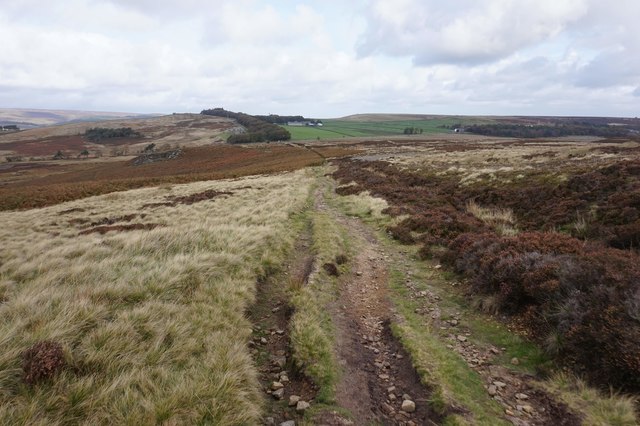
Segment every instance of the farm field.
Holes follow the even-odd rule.
[[[472,124],[482,124],[494,121],[489,119],[468,117],[437,117],[422,119],[405,119],[399,120],[392,117],[374,115],[370,117],[364,115],[360,119],[358,115],[347,119],[328,119],[323,121],[323,127],[307,126],[283,126],[292,134],[292,140],[335,139],[355,137],[397,136],[402,135],[405,129],[411,127],[424,130],[422,134],[445,133],[451,133],[450,126],[456,126]]]
[[[4,351],[0,358],[0,419],[22,424],[277,424],[292,420],[297,424],[495,424],[630,425],[638,424],[640,325],[638,317],[640,222],[640,141],[631,139],[564,138],[527,140],[439,133],[457,118],[379,117],[358,116],[325,121],[325,128],[289,127],[295,143],[184,146],[178,154],[136,166],[136,158],[40,163],[20,176],[16,168],[1,168],[0,313]],[[392,133],[410,126],[424,128],[423,135],[404,136]],[[346,135],[314,137],[306,130]]]

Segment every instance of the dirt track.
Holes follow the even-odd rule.
[[[387,295],[388,269],[384,253],[371,230],[355,218],[347,217],[328,206],[319,190],[316,197],[315,209],[328,213],[348,231],[351,243],[356,249],[357,255],[350,261],[351,273],[341,278],[338,302],[330,308],[336,329],[336,349],[338,361],[343,371],[336,392],[337,403],[354,414],[355,424],[424,425],[437,424],[437,415],[429,410],[427,403],[429,392],[421,383],[408,355],[389,330],[393,314]],[[402,409],[404,398],[415,403],[415,411],[408,412]],[[321,424],[345,424],[340,420],[333,423],[323,417]]]

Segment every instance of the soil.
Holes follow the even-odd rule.
[[[439,424],[441,419],[428,406],[429,390],[421,384],[420,377],[413,367],[409,356],[391,332],[390,325],[394,316],[387,294],[388,269],[383,252],[371,230],[355,218],[350,218],[329,207],[322,198],[322,193],[318,190],[316,198],[316,208],[330,214],[349,231],[351,241],[357,248],[357,256],[350,260],[351,273],[340,278],[339,301],[330,309],[336,329],[336,348],[338,361],[343,371],[336,390],[336,400],[339,405],[352,413],[355,420],[353,424],[335,413],[321,413],[313,420],[316,424],[339,425],[347,424],[420,425]],[[404,412],[401,408],[405,396],[415,403],[416,409],[411,413]]]
[[[296,412],[296,406],[289,407],[288,402],[291,395],[299,396],[300,400],[312,403],[319,389],[292,363],[289,327],[290,318],[294,310],[289,303],[286,283],[297,282],[304,285],[313,269],[314,259],[310,249],[311,241],[310,230],[306,229],[299,237],[292,252],[293,256],[284,267],[284,271],[274,276],[266,277],[258,282],[256,302],[249,310],[248,315],[253,324],[253,338],[249,345],[258,366],[261,384],[267,398],[265,421],[269,417],[276,424],[289,420],[298,420],[302,418],[302,414]],[[278,381],[282,383],[285,391],[282,400],[273,396],[272,383]],[[282,381],[283,374],[287,377],[288,381]]]

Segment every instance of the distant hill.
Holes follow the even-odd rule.
[[[402,114],[380,113],[365,113],[361,114],[357,114],[346,116],[336,120],[367,122],[399,121],[416,120],[425,120],[448,117],[457,117],[455,116],[451,116],[428,114]]]
[[[150,117],[160,115],[158,114],[142,114],[118,112],[105,112],[89,111],[67,110],[17,109],[19,108],[0,108],[0,125],[16,125],[21,129],[27,129],[45,126],[49,126],[73,122],[96,121],[118,119]]]

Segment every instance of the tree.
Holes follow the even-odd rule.
[[[86,159],[89,155],[89,151],[86,149],[84,149],[84,150],[80,152],[79,156],[83,156]]]

